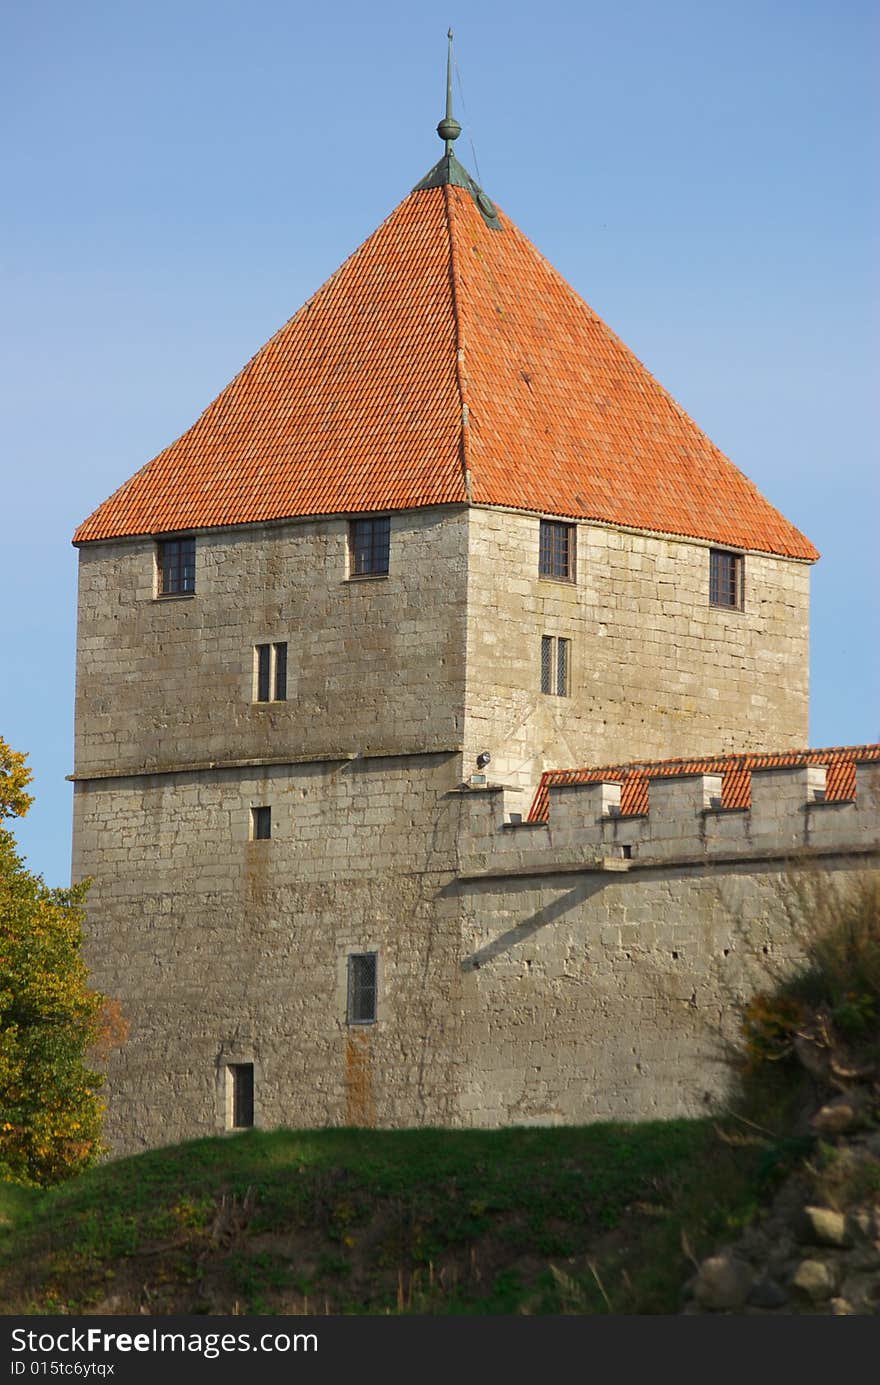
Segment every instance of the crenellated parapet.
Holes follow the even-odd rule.
[[[550,785],[546,822],[511,822],[507,790],[492,785],[460,791],[459,868],[461,876],[535,875],[586,870],[624,871],[660,867],[850,855],[880,858],[880,760],[855,761],[855,794],[847,799],[827,797],[827,766],[818,764],[752,770],[749,807],[722,807],[722,775],[706,773],[670,774],[651,779],[647,813],[621,813],[621,782],[610,780]]]

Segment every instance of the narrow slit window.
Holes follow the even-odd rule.
[[[348,980],[347,1019],[349,1024],[364,1024],[376,1022],[377,1014],[377,954],[373,953],[351,954],[348,959]]]
[[[562,638],[558,638],[557,645],[556,694],[561,697],[568,696],[569,689],[568,685],[569,671],[569,652],[570,640]]]
[[[233,1129],[251,1128],[254,1124],[254,1071],[252,1063],[229,1065],[228,1070],[230,1089],[230,1124]]]
[[[277,643],[273,646],[274,650],[274,699],[279,702],[287,699],[287,642],[283,643]]]
[[[260,702],[266,702],[270,701],[271,681],[271,646],[266,644],[256,646],[257,669],[256,688],[256,700]]]
[[[266,840],[271,839],[272,832],[271,811],[271,806],[260,806],[251,808],[251,834],[253,840]]]
[[[553,649],[554,641],[552,637],[543,636],[541,642],[541,691],[545,694],[552,694],[553,686],[552,674],[553,662]]]
[[[570,691],[571,639],[543,636],[541,640],[541,692],[546,695],[569,697]]]

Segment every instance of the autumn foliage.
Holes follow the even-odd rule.
[[[113,1006],[89,987],[86,968],[80,953],[86,884],[67,889],[51,889],[25,868],[11,833],[0,824],[0,1175],[21,1182],[45,1185],[56,1183],[94,1163],[99,1153],[103,1105],[98,1094],[102,1078],[85,1064],[87,1051],[119,1039],[122,1027]],[[31,776],[23,755],[15,753],[0,738],[0,820],[24,815],[32,800],[25,790]]]

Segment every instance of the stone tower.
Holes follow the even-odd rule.
[[[439,127],[445,154],[377,230],[254,357],[187,431],[103,503],[75,533],[80,559],[75,776],[75,876],[91,875],[91,960],[99,986],[120,998],[132,1021],[131,1039],[111,1062],[109,1136],[120,1150],[245,1124],[460,1123],[480,1119],[462,1107],[468,984],[460,966],[465,905],[455,887],[463,787],[485,770],[508,787],[507,808],[524,814],[543,771],[561,766],[796,747],[807,741],[808,576],[816,552],[714,445],[476,183],[451,152],[457,128],[450,111]]]

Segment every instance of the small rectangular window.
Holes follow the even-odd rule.
[[[571,639],[542,636],[541,643],[541,690],[542,694],[566,697],[570,695],[570,685]]]
[[[160,541],[157,548],[158,576],[158,591],[160,596],[191,594],[195,592],[195,537],[187,537],[180,539]]]
[[[260,806],[251,808],[251,835],[253,840],[267,840],[271,838],[271,806]]]
[[[556,695],[563,697],[568,696],[569,646],[571,642],[567,639],[560,638],[557,642],[557,662]]]
[[[280,701],[287,700],[287,643],[255,645],[255,700],[259,702]]]
[[[543,636],[541,642],[541,690],[545,695],[553,692],[553,649],[554,641],[552,637]]]
[[[375,518],[352,520],[349,527],[349,576],[354,577],[376,575],[387,575],[389,571],[390,543],[390,518],[386,516]]]
[[[230,1124],[233,1129],[251,1128],[254,1124],[254,1072],[252,1063],[228,1065],[229,1095],[229,1114]]]
[[[572,524],[546,520],[540,520],[539,576],[562,580],[574,581],[576,573],[575,564],[576,526]]]
[[[262,702],[270,701],[271,677],[271,645],[265,644],[256,646],[257,666],[257,677],[256,700]]]
[[[279,701],[287,700],[287,642],[274,644],[273,648],[274,654],[274,700]]]
[[[710,560],[709,605],[733,609],[741,609],[743,604],[743,555],[715,549],[710,549]]]
[[[348,959],[348,979],[347,1020],[349,1024],[363,1024],[375,1022],[377,1015],[377,953],[372,953],[350,955]]]

